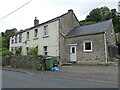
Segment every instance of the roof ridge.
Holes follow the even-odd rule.
[[[21,31],[16,32],[19,33],[21,33],[31,29],[37,27],[41,25],[49,22],[55,20],[57,20],[63,16],[66,15],[71,11],[74,11],[71,9],[69,9],[68,12],[67,12],[56,17],[48,20],[39,24],[38,25],[27,28]],[[13,35],[14,35],[14,34],[13,33]]]

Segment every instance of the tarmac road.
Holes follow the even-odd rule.
[[[49,72],[48,75],[37,74],[31,73],[26,73],[16,72],[4,70],[2,72],[2,88],[118,88],[118,84],[105,82],[103,81],[104,82],[90,81],[83,80],[68,78],[61,78],[53,77],[49,77]]]

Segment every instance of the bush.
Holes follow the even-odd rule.
[[[10,56],[14,54],[6,48],[2,48],[0,52],[2,52],[2,56]]]
[[[30,55],[37,55],[38,53],[38,48],[30,48],[29,52],[27,53]]]
[[[17,50],[15,53],[15,55],[21,55],[22,51],[21,53],[21,50]]]

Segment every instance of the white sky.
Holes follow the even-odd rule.
[[[106,6],[110,8],[111,9],[116,8],[114,9],[118,10],[118,0],[33,0],[28,4],[19,10],[14,13],[3,19],[1,19],[1,18],[5,16],[11,12],[18,8],[30,0],[0,0],[0,28],[0,32],[4,32],[7,29],[17,28],[18,30],[23,29],[23,30],[27,28],[32,27],[34,23],[33,21],[35,17],[36,16],[39,20],[40,23],[47,21],[53,18],[61,15],[65,13],[70,9],[73,9],[79,21],[80,20],[84,20],[85,18],[89,13],[92,9],[99,7]]]

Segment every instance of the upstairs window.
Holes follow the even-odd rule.
[[[48,36],[48,25],[47,25],[45,26],[44,27],[44,36]]]
[[[29,32],[27,32],[27,41],[29,38]]]
[[[12,36],[11,40],[11,44],[14,44],[14,38]]]
[[[17,35],[15,35],[15,43],[17,43]]]
[[[83,50],[86,52],[91,52],[92,50],[92,42],[91,41],[87,41],[83,43]]]
[[[35,39],[37,36],[38,38],[38,29],[35,29],[34,34]]]
[[[19,42],[22,42],[22,33],[20,33],[19,36]]]
[[[44,55],[47,55],[48,54],[47,47],[47,46],[42,47],[44,48]]]
[[[14,40],[12,38],[11,44],[14,44]]]

